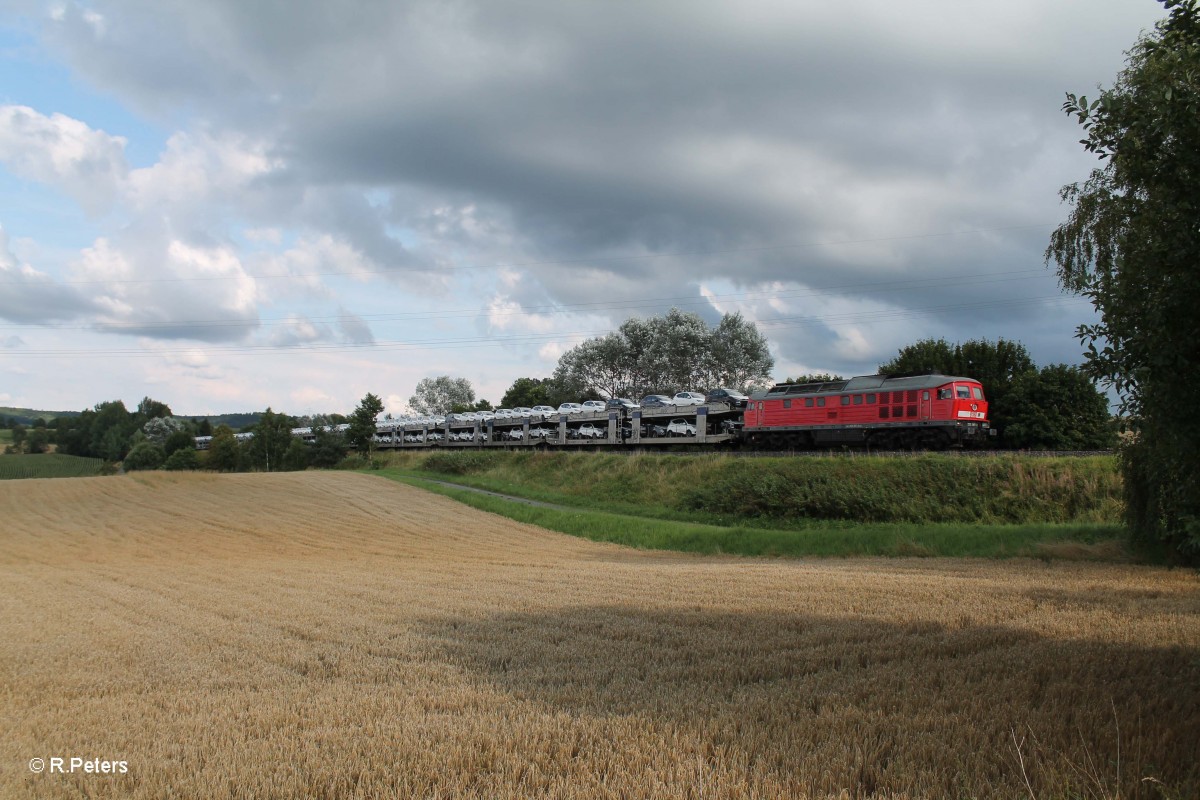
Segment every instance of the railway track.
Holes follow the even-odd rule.
[[[742,450],[716,446],[710,447],[688,446],[686,450],[670,448],[607,448],[603,451],[627,455],[660,454],[684,456],[704,456],[718,453],[741,458],[787,457],[834,458],[909,458],[935,454],[967,458],[990,457],[1033,457],[1040,458],[1110,456],[1114,454],[1114,450],[1012,450],[966,449],[932,451],[928,450],[899,450],[893,451],[854,449],[784,450]]]

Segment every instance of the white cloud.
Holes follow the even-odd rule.
[[[28,264],[19,263],[10,249],[8,236],[4,228],[0,226],[0,318],[15,322],[32,324],[77,319],[94,308],[94,302],[76,287],[64,285],[48,274],[37,270]]]
[[[76,278],[94,284],[94,298],[101,311],[96,320],[99,330],[117,333],[131,333],[165,339],[191,338],[206,341],[225,341],[241,339],[258,326],[258,291],[254,280],[246,273],[236,253],[227,246],[202,246],[168,238],[164,229],[139,229],[134,236],[126,230],[120,242],[102,238],[83,251],[73,267]]]
[[[59,113],[46,116],[27,106],[0,105],[0,160],[16,175],[53,186],[73,198],[90,214],[100,214],[109,210],[128,172],[124,151],[126,139],[93,129],[82,122]]]
[[[268,156],[268,144],[233,133],[216,136],[203,132],[198,133],[178,132],[171,136],[163,153],[154,165],[130,171],[125,189],[131,208],[143,211],[178,214],[203,209],[207,212],[238,205],[240,193],[244,193],[255,180],[282,167],[282,161]]]

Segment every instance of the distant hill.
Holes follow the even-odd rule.
[[[48,421],[60,416],[69,417],[79,416],[81,411],[55,411],[8,407],[0,407],[0,418],[12,419],[14,423],[29,427],[38,418]]]
[[[227,425],[235,431],[258,423],[261,417],[261,412],[244,412],[216,415],[194,415],[175,414],[181,418],[197,422],[207,419],[214,428],[222,424]]]

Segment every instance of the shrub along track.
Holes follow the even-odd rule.
[[[1082,795],[1092,777],[1114,787],[1118,740],[1121,755],[1118,792],[1149,791],[1148,773],[1182,797],[1200,791],[1196,745],[1200,734],[1200,580],[1191,572],[1118,565],[950,560],[769,560],[643,552],[567,537],[478,512],[436,495],[364,474],[309,472],[265,475],[154,474],[0,484],[0,638],[6,732],[0,739],[0,796],[47,797],[683,797],[926,796],[1015,797],[1031,788],[1039,796]],[[128,760],[128,775],[32,775],[30,757],[75,756]]]

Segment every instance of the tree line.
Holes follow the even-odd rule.
[[[60,452],[123,463],[126,469],[290,470],[337,465],[352,446],[369,457],[374,447],[375,421],[383,409],[378,397],[369,393],[352,413],[297,417],[267,409],[241,430],[255,435],[238,439],[232,427],[172,416],[170,406],[147,397],[131,412],[120,400],[102,403],[75,416],[56,418],[49,426],[27,432],[14,429],[14,448],[43,453],[52,440]],[[773,363],[765,338],[738,314],[726,315],[711,328],[699,315],[673,309],[661,317],[628,320],[614,333],[584,341],[562,355],[551,377],[517,377],[499,402],[504,407],[530,407],[620,396],[632,397],[722,386],[748,391],[770,386]],[[992,425],[999,431],[998,446],[1022,449],[1104,449],[1114,445],[1115,434],[1105,398],[1082,370],[1061,364],[1038,369],[1023,344],[1002,339],[993,342],[978,340],[952,344],[943,339],[925,339],[902,348],[895,358],[878,366],[879,373],[938,372],[981,380],[988,395]],[[444,375],[420,380],[408,404],[416,413],[431,414],[494,408],[488,400],[478,399],[469,379]],[[788,378],[785,382],[832,381],[839,376],[818,374]],[[297,426],[314,429],[308,444],[290,435]],[[212,436],[207,451],[198,453],[193,445],[195,436]],[[351,427],[343,434],[333,428],[343,422]]]
[[[990,423],[998,432],[998,445],[1010,449],[1095,450],[1112,448],[1117,442],[1117,424],[1109,411],[1107,398],[1085,372],[1077,367],[1059,363],[1038,368],[1022,343],[1002,339],[992,342],[978,339],[952,345],[944,339],[924,339],[901,349],[896,358],[879,365],[879,372],[889,374],[932,371],[950,375],[974,378],[982,382],[987,398]]]

